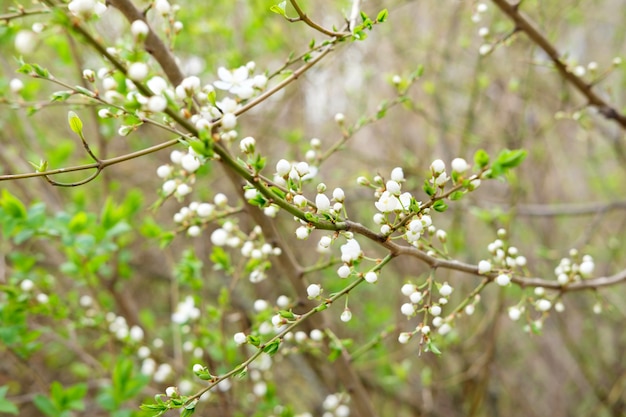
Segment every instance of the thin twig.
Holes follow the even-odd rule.
[[[290,0],[291,4],[298,15],[298,19],[287,19],[293,21],[301,21],[303,22],[312,28],[328,36],[333,37],[339,38],[345,36],[347,33],[333,31],[325,28],[312,20],[306,15],[296,0]]]
[[[586,97],[589,105],[595,107],[606,118],[614,121],[620,125],[622,129],[626,129],[626,115],[622,114],[613,106],[596,94],[592,87],[592,84],[588,83],[568,69],[557,50],[537,28],[523,15],[518,10],[520,4],[513,5],[505,0],[492,0],[494,4],[510,18],[514,22],[516,30],[524,31],[532,42],[541,48],[549,57],[565,80],[571,84],[581,93]]]

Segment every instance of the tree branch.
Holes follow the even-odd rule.
[[[591,85],[570,71],[560,58],[560,55],[556,49],[538,29],[523,15],[519,11],[519,4],[513,5],[504,0],[492,0],[494,4],[514,22],[516,29],[525,32],[532,42],[541,48],[549,57],[565,80],[571,84],[581,93],[586,97],[589,105],[595,107],[607,119],[612,120],[620,125],[622,129],[626,130],[626,115],[622,114],[618,110],[595,93]]]

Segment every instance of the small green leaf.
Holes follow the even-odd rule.
[[[17,407],[11,402],[7,399],[5,397],[8,390],[8,386],[2,386],[0,389],[0,413],[14,414],[17,415],[19,411]]]
[[[25,207],[23,203],[16,197],[11,194],[7,189],[2,189],[2,196],[0,199],[0,206],[4,209],[6,213],[15,218],[24,219],[27,217],[27,212]]]
[[[428,350],[435,354],[435,355],[440,356],[442,353],[432,341],[433,340],[429,340],[427,344]]]
[[[528,153],[524,150],[519,149],[517,150],[503,150],[498,156],[493,165],[497,164],[501,166],[505,169],[510,169],[515,167],[522,163]]]
[[[477,164],[480,169],[485,168],[489,163],[490,159],[488,154],[485,150],[481,149],[479,149],[475,154],[474,156],[474,160],[476,164]]]
[[[50,100],[51,102],[64,101],[66,100],[73,95],[73,91],[57,91],[51,95]]]
[[[432,207],[435,211],[440,212],[444,212],[446,211],[448,207],[446,203],[442,200],[436,200]]]
[[[264,352],[272,356],[278,351],[280,344],[280,340],[274,340],[274,341],[268,344],[263,348],[263,352]]]
[[[180,414],[181,417],[188,417],[192,415],[195,411],[195,404],[193,408],[187,408],[187,405]]]
[[[88,89],[85,88],[80,86],[74,86],[75,90],[84,95],[90,97],[94,97],[94,93]]]
[[[295,319],[296,317],[294,313],[290,311],[284,310],[280,310],[279,313],[280,316],[286,319],[291,320]]]
[[[271,6],[269,10],[280,15],[284,17],[286,17],[285,6],[286,8],[286,1],[283,1],[279,3]]]
[[[71,130],[75,133],[79,135],[82,135],[83,125],[81,120],[78,115],[74,112],[73,111],[69,111],[68,116],[68,120]]]
[[[460,200],[464,195],[465,193],[462,191],[455,191],[449,196],[450,200],[457,201],[455,200]]]
[[[376,21],[381,23],[386,21],[388,17],[388,10],[386,9],[384,9],[380,11],[377,16]]]
[[[423,190],[427,195],[432,197],[436,192],[436,190],[428,180],[426,180],[424,181]]]
[[[257,347],[260,345],[260,338],[257,336],[252,335],[248,335],[247,338],[248,343],[249,343],[254,346]]]

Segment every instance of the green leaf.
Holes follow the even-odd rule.
[[[58,416],[60,413],[56,410],[54,405],[52,401],[47,397],[41,394],[37,394],[33,399],[33,403],[41,412],[47,416],[52,417]]]
[[[218,246],[214,246],[212,252],[210,256],[210,260],[215,264],[215,269],[219,270],[223,270],[228,273],[232,268],[232,263],[229,254],[222,248]]]
[[[504,170],[513,168],[519,165],[526,157],[528,153],[524,150],[519,149],[517,150],[503,150],[498,156],[493,165],[499,164]]]
[[[427,180],[424,181],[423,190],[427,195],[433,197],[431,196],[435,195],[436,191],[435,187]]]
[[[53,93],[50,98],[50,101],[53,102],[62,101],[60,102],[65,101],[74,94],[73,93],[72,91],[60,91]]]
[[[435,211],[440,212],[444,212],[447,210],[448,206],[443,200],[438,200],[434,202],[433,206],[432,206]]]
[[[459,200],[465,195],[465,192],[463,191],[455,191],[449,196],[450,200],[454,201]]]
[[[386,21],[388,17],[388,10],[386,9],[384,9],[380,11],[377,16],[376,21],[381,23]]]
[[[248,343],[249,343],[254,346],[257,347],[260,345],[260,338],[257,336],[252,335],[248,335],[247,338]]]
[[[68,115],[68,120],[71,130],[75,133],[79,135],[82,135],[83,125],[81,120],[78,115],[74,112],[69,110]]]
[[[485,150],[481,149],[478,149],[474,155],[474,160],[476,164],[481,169],[486,167],[489,163],[490,159],[488,154]]]
[[[14,414],[17,415],[19,411],[17,407],[11,402],[7,399],[5,397],[8,390],[8,386],[2,386],[0,389],[0,413]]]
[[[23,203],[16,197],[11,194],[7,189],[2,189],[2,195],[0,199],[0,207],[2,207],[7,214],[14,218],[23,219],[27,218],[27,212],[25,207]]]
[[[82,211],[75,214],[68,224],[68,229],[73,233],[79,233],[85,230],[89,221],[87,213]]]
[[[284,318],[289,320],[293,320],[297,318],[296,317],[294,313],[290,311],[284,310],[280,310],[279,313],[280,316]]]
[[[195,411],[195,404],[193,404],[193,407],[189,408],[188,407],[190,406],[185,406],[180,415],[182,417],[188,417],[192,415]]]
[[[268,344],[263,348],[263,352],[267,353],[271,356],[272,356],[278,351],[280,344],[280,340],[277,339],[272,342]]]
[[[285,6],[286,8],[286,1],[283,1],[279,3],[271,6],[269,10],[280,15],[284,17],[286,17]]]
[[[427,344],[428,350],[438,356],[442,354],[442,353],[432,341],[433,340],[429,340]]]

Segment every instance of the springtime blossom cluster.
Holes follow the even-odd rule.
[[[429,294],[427,290],[410,283],[405,284],[400,288],[401,293],[409,299],[406,303],[402,304],[400,310],[402,314],[410,318],[421,312],[426,313],[426,317],[431,316],[431,324],[441,336],[449,333],[452,328],[450,324],[452,317],[447,318],[442,315],[444,306],[449,303],[449,298],[454,291],[453,287],[446,282],[442,284],[437,284],[438,288],[438,299],[434,301],[434,293],[430,295],[430,304],[427,302]],[[397,340],[403,344],[407,343],[417,332],[426,337],[431,333],[431,327],[422,321],[412,332],[401,332]],[[470,315],[473,311],[468,312],[466,308],[466,314]]]
[[[485,275],[490,273],[494,270],[498,270],[498,274],[495,279],[496,284],[500,286],[506,286],[510,284],[513,272],[520,268],[524,268],[527,263],[526,257],[520,254],[518,248],[514,246],[509,246],[505,238],[507,234],[505,229],[498,229],[497,234],[498,238],[492,242],[488,244],[487,249],[492,256],[490,260],[481,260],[478,264],[478,273]]]
[[[172,315],[172,322],[179,324],[183,324],[197,319],[200,317],[200,310],[195,306],[195,302],[192,296],[187,296],[183,301],[178,304],[175,311]]]
[[[577,250],[573,249],[570,252],[570,257],[561,259],[558,266],[555,268],[554,272],[557,280],[560,284],[565,285],[569,283],[579,281],[586,278],[590,278],[593,274],[595,267],[594,259],[589,255],[584,255],[581,257]]]
[[[350,398],[346,393],[337,393],[326,396],[322,404],[324,411],[321,417],[348,417],[350,414],[350,409],[347,403]]]
[[[203,163],[202,159],[194,152],[192,148],[188,148],[187,152],[182,152],[178,150],[172,151],[170,155],[171,164],[160,165],[157,169],[157,176],[165,181],[162,186],[162,191],[165,196],[173,195],[178,198],[182,198],[191,193],[192,189],[190,184],[192,184],[194,180],[193,174]]]
[[[69,11],[74,15],[83,19],[87,19],[94,15],[99,16],[106,11],[107,7],[104,2],[102,2],[95,0],[72,0],[68,5]]]
[[[237,224],[231,221],[225,221],[220,228],[213,231],[210,237],[212,244],[219,247],[226,246],[232,248],[239,248],[242,256],[248,260],[249,278],[250,282],[255,283],[261,282],[267,278],[266,271],[271,265],[269,258],[271,256],[279,256],[282,252],[280,248],[271,245],[265,242],[260,226],[255,226],[251,233],[247,234],[242,231]]]

